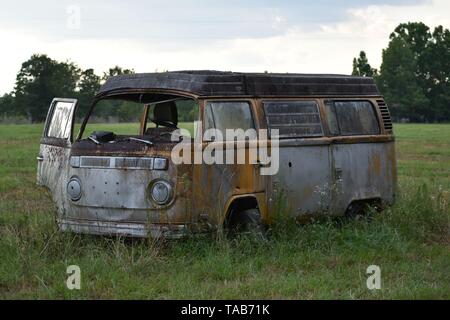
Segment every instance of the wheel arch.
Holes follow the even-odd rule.
[[[246,210],[253,209],[259,209],[259,204],[257,195],[251,194],[246,194],[244,195],[240,195],[232,196],[228,201],[224,211],[225,213],[222,223],[223,227],[229,227],[232,222],[238,213]]]
[[[377,211],[381,211],[385,206],[381,197],[373,197],[369,198],[355,199],[351,200],[345,210],[344,215],[352,215],[353,211],[358,211],[363,210],[368,207],[366,206],[374,207]]]

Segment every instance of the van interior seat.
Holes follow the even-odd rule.
[[[162,126],[177,129],[178,119],[178,113],[176,105],[174,101],[168,101],[162,103],[156,104],[153,110],[153,117],[151,121],[156,124],[157,127]]]

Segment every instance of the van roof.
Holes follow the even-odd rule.
[[[373,79],[369,77],[360,77],[344,75],[324,74],[265,73],[247,73],[204,70],[202,71],[179,71],[156,73],[141,73],[122,75],[110,77],[100,89],[97,95],[98,98],[118,94],[124,94],[141,90],[161,90],[178,91],[199,96],[249,96],[253,97],[264,96],[379,96],[380,94]]]

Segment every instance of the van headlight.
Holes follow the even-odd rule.
[[[150,196],[152,201],[159,205],[163,205],[167,204],[171,201],[173,194],[173,189],[170,183],[166,181],[162,180],[157,180],[150,185]]]

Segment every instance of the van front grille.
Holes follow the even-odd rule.
[[[377,100],[378,107],[380,111],[382,118],[383,124],[386,131],[392,132],[393,127],[391,118],[389,110],[384,100]]]
[[[94,167],[109,168],[110,166],[110,158],[106,157],[81,157],[81,160],[80,167]]]
[[[91,168],[97,168],[120,169],[144,169],[151,170],[153,169],[154,157],[112,157],[90,156],[83,156],[77,157],[71,156],[71,163],[72,167]],[[162,170],[161,168],[157,168],[158,170]]]
[[[153,159],[151,158],[116,158],[115,161],[115,168],[140,169],[152,169],[153,167]]]

